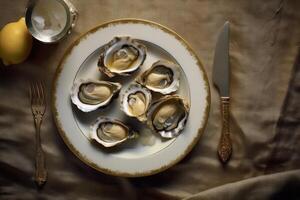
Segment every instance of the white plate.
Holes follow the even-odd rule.
[[[82,36],[67,50],[60,63],[57,69],[53,86],[52,101],[52,107],[56,124],[61,135],[64,141],[75,155],[85,163],[99,171],[112,175],[132,177],[149,175],[157,173],[166,169],[177,163],[189,152],[196,143],[203,131],[207,121],[210,103],[210,96],[209,87],[206,75],[200,61],[185,41],[174,32],[167,28],[153,22],[135,19],[122,19],[106,23],[91,30]],[[70,92],[73,82],[79,79],[87,79],[110,80],[122,83],[124,86],[122,90],[137,76],[145,70],[149,68],[153,62],[159,59],[166,59],[178,63],[181,67],[181,72],[180,87],[177,93],[186,99],[190,104],[190,114],[185,128],[178,137],[170,140],[162,140],[158,135],[154,134],[143,125],[139,125],[135,119],[129,118],[119,110],[119,98],[114,100],[107,108],[98,110],[91,113],[83,113],[73,106],[70,100]],[[99,49],[105,44],[111,40],[115,36],[128,36],[140,40],[147,48],[147,57],[141,69],[130,77],[123,78],[119,77],[109,79],[98,71],[97,67],[97,63],[99,55]],[[141,135],[138,139],[129,141],[115,148],[110,149],[106,149],[90,142],[88,138],[89,134],[89,126],[95,120],[97,116],[110,116],[125,121],[139,131]]]

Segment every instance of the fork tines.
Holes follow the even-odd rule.
[[[44,114],[45,110],[46,101],[44,89],[44,84],[40,81],[31,81],[29,89],[30,97],[32,112],[35,114],[39,113],[40,114]]]

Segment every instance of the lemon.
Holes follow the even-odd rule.
[[[29,56],[32,46],[32,37],[27,29],[24,17],[19,20],[20,21],[9,23],[3,27],[3,28],[0,32],[0,57],[1,57],[4,64],[5,65],[17,64],[23,62]]]

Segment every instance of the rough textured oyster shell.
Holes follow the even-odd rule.
[[[94,123],[91,126],[90,138],[94,140],[105,147],[111,147],[122,143],[129,139],[137,137],[137,133],[132,130],[126,125],[120,121],[112,118],[100,117],[98,117]]]
[[[147,114],[148,120],[147,122],[150,127],[151,128],[165,138],[172,138],[178,136],[183,129],[187,120],[189,112],[189,107],[186,101],[180,97],[176,95],[168,95],[153,103],[149,109]]]
[[[89,112],[105,106],[109,104],[112,100],[113,98],[117,96],[121,88],[121,84],[119,83],[111,82],[107,81],[85,80],[81,80],[79,81],[74,83],[72,88],[71,91],[71,97],[72,103],[76,105],[81,111],[85,112]]]
[[[146,47],[140,43],[136,40],[129,37],[116,37],[105,45],[100,54],[100,57],[98,62],[98,66],[99,70],[106,74],[108,77],[112,77],[116,75],[128,75],[133,72],[137,70],[143,63],[146,57]]]
[[[179,87],[180,77],[180,67],[176,64],[169,61],[161,60],[158,61],[152,64],[151,68],[147,70],[139,77],[138,76],[137,82],[138,82],[154,92],[158,92],[164,94],[169,94],[176,91]]]
[[[135,117],[142,122],[146,121],[147,119],[146,114],[152,100],[152,96],[150,91],[146,88],[137,83],[133,83],[128,87],[126,91],[124,91],[121,97],[120,107],[122,111],[126,114],[131,117]]]

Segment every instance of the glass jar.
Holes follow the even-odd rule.
[[[59,41],[67,35],[70,34],[75,25],[78,16],[78,12],[71,2],[68,0],[30,0],[27,7],[25,17],[27,27],[32,36],[38,40],[44,43],[53,43]]]

